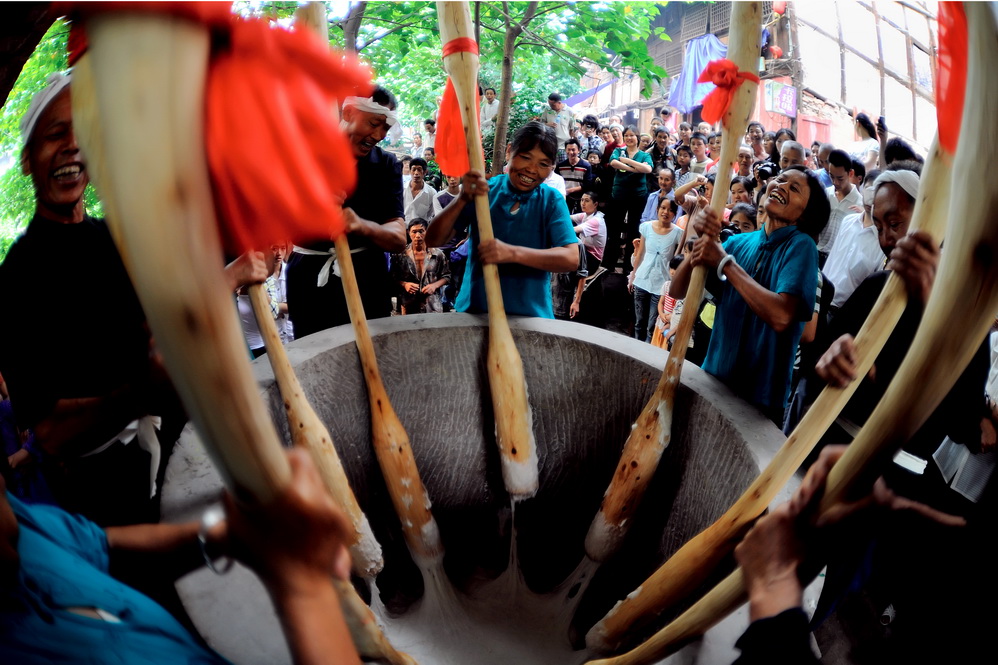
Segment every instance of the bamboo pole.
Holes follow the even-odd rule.
[[[368,578],[376,576],[383,567],[381,548],[374,535],[368,520],[351,489],[349,482],[328,430],[312,408],[292,367],[270,311],[269,298],[263,285],[249,286],[249,296],[279,391],[282,397],[293,445],[308,450],[330,494],[347,515],[354,529],[350,546],[353,569],[357,575]]]
[[[483,264],[483,272],[489,316],[489,344],[487,356],[487,367],[504,483],[514,501],[529,498],[536,493],[538,486],[538,460],[532,420],[521,358],[515,346],[504,308],[498,270],[496,264]],[[485,169],[476,96],[479,59],[477,53],[459,52],[443,58],[444,67],[454,86],[459,102],[468,147],[470,167],[484,173]],[[473,31],[467,2],[437,2],[437,8],[441,43],[445,44],[459,38],[472,38]],[[474,197],[480,241],[494,239],[488,196],[480,195]]]
[[[665,368],[656,389],[633,425],[600,508],[591,525],[585,541],[586,554],[595,561],[603,562],[618,549],[670,440],[675,397],[698,306],[702,298],[706,279],[706,268],[698,267],[693,270],[684,311],[691,313],[682,317]],[[725,204],[725,195],[730,183],[733,163],[753,109],[758,84],[746,80],[736,90],[731,104],[723,119],[723,140],[713,196],[710,203],[711,209],[720,214]],[[737,66],[739,71],[755,71],[760,45],[761,6],[759,2],[732,3],[728,56]],[[687,222],[687,228],[693,221],[692,216]]]
[[[964,2],[968,25],[969,49],[966,95],[958,155],[952,170],[952,181],[964,186],[969,195],[951,197],[947,215],[955,222],[947,227],[945,247],[933,289],[912,345],[884,396],[853,443],[829,474],[819,513],[868,490],[892,455],[920,428],[956,382],[990,328],[998,305],[998,271],[993,258],[998,254],[998,225],[994,220],[994,210],[998,209],[998,192],[990,184],[988,172],[976,166],[998,159],[998,83],[989,70],[998,58],[998,29],[989,6]],[[739,568],[702,599],[636,650],[615,658],[593,661],[591,665],[633,665],[650,662],[671,652],[681,642],[704,632],[745,601],[744,580]]]
[[[672,608],[700,586],[733,549],[757,517],[764,511],[818,442],[858,388],[858,380],[843,388],[826,387],[768,465],[730,508],[710,526],[685,544],[641,585],[642,593],[626,598],[591,629],[586,641],[589,647],[600,652],[618,649],[626,633],[649,623]],[[905,286],[899,277],[892,274],[855,339],[858,377],[866,375],[893,331],[908,302]],[[950,159],[935,140],[925,170],[910,227],[912,231],[922,229],[940,243],[945,229],[951,177]]]
[[[266,503],[290,482],[290,468],[250,370],[241,330],[226,288],[204,149],[203,124],[204,92],[209,50],[208,29],[185,20],[148,14],[107,13],[87,21],[89,49],[74,78],[72,100],[82,122],[74,128],[102,187],[102,197],[114,215],[108,220],[173,382],[225,484],[240,498]],[[386,660],[394,665],[410,665],[415,661],[393,649],[378,628],[374,616],[348,583],[336,585],[352,638],[362,657]]]

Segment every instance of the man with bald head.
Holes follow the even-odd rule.
[[[805,166],[805,150],[803,145],[798,142],[789,140],[784,142],[781,149],[780,164],[781,171],[784,171],[794,165]]]
[[[376,145],[384,139],[390,127],[397,123],[395,96],[379,86],[369,98],[351,97],[344,102],[341,125],[352,147],[352,157],[357,163],[357,188],[343,206],[347,234],[364,310],[368,319],[390,316],[393,285],[383,252],[401,252],[406,243],[401,168],[396,157]],[[287,301],[296,339],[331,327],[350,323],[332,238],[315,238],[303,246],[295,246],[288,261],[287,278]]]

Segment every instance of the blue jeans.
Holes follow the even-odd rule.
[[[661,294],[654,294],[635,286],[633,291],[634,299],[635,322],[634,327],[634,337],[640,341],[646,342],[650,341],[654,332],[655,323],[658,315],[657,307]]]

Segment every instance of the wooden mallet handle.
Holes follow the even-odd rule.
[[[497,443],[500,449],[503,476],[506,489],[514,500],[524,499],[534,495],[538,487],[538,459],[521,357],[516,349],[505,313],[497,265],[482,264],[489,315],[489,342],[487,365],[496,429]],[[484,173],[485,169],[479,126],[479,115],[475,100],[478,83],[479,58],[476,53],[460,52],[444,57],[444,67],[451,79],[457,94],[468,147],[471,168]],[[441,41],[444,45],[458,38],[473,38],[468,2],[437,2],[437,8]],[[480,241],[494,239],[488,196],[479,194],[474,198]]]

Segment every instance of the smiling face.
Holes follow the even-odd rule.
[[[659,204],[657,211],[658,220],[666,226],[670,226],[675,216],[671,209],[671,202],[667,199],[662,199]]]
[[[540,147],[536,146],[528,151],[519,151],[513,155],[511,147],[507,147],[507,160],[509,164],[508,177],[510,184],[514,189],[525,192],[532,190],[541,184],[551,173],[554,167],[553,161],[544,154]]]
[[[343,119],[344,131],[347,135],[353,150],[354,157],[359,159],[368,155],[376,144],[384,139],[389,129],[388,121],[385,115],[360,110],[353,106],[345,106],[343,110]]]
[[[765,211],[768,217],[786,224],[796,225],[807,204],[810,193],[806,176],[802,171],[790,170],[781,173],[771,180],[767,187],[765,201]]]
[[[577,164],[580,158],[580,150],[578,146],[573,143],[571,144],[567,144],[564,149],[569,163],[573,166]]]
[[[663,168],[659,173],[657,181],[661,191],[665,193],[669,192],[673,188],[674,182],[674,177],[672,172]]]
[[[83,197],[86,186],[89,181],[84,162],[74,134],[70,95],[68,88],[52,101],[37,122],[29,143],[22,155],[22,171],[33,179],[38,209],[57,221],[81,221],[83,217]]]
[[[912,199],[895,183],[884,183],[877,188],[874,197],[872,215],[875,226],[877,230],[879,243],[884,254],[889,257],[896,245],[897,241],[907,233],[910,223],[914,206]]]
[[[763,141],[764,131],[762,127],[758,125],[753,125],[748,132],[748,137],[750,142],[754,144],[759,144]]]
[[[623,134],[623,141],[625,145],[629,148],[637,147],[638,143],[638,136],[634,131],[630,129],[626,129]]]

